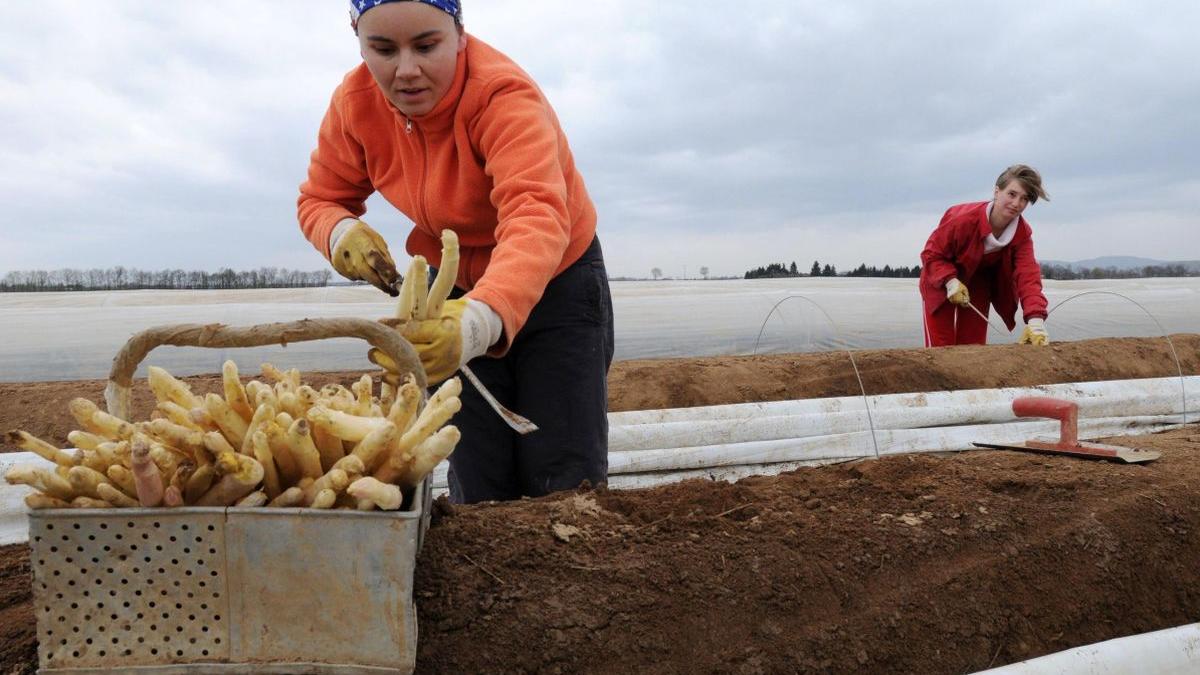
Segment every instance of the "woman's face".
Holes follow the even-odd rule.
[[[1011,179],[1004,187],[995,187],[993,212],[1001,214],[1004,222],[1009,222],[1023,212],[1028,205],[1030,200],[1024,186],[1017,179]]]
[[[421,116],[431,111],[449,90],[455,75],[458,54],[466,45],[466,36],[448,13],[421,2],[389,2],[373,8],[360,16],[357,27],[362,57],[382,92],[395,107],[408,117]]]

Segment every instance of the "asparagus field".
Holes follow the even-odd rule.
[[[1200,609],[1200,429],[1195,424],[1168,433],[1104,441],[1161,451],[1160,461],[1134,466],[983,450],[947,456],[900,456],[744,480],[736,484],[691,481],[653,489],[622,492],[597,487],[521,502],[463,507],[439,501],[418,565],[414,593],[421,623],[417,672],[804,672],[967,673],[1079,645],[1196,621]],[[1178,371],[1162,339],[1108,339],[1036,348],[1013,346],[855,352],[869,394],[1170,376]],[[845,353],[618,362],[609,376],[613,411],[856,394],[859,388]],[[73,397],[100,399],[103,381],[0,384],[0,429],[21,428],[62,448],[75,422],[62,412]],[[0,673],[34,672],[37,654],[26,547],[0,549]],[[1174,335],[1184,374],[1200,374],[1200,335]],[[352,385],[363,373],[305,373],[310,386]],[[221,375],[183,379],[196,395],[223,391]],[[132,413],[142,420],[157,405],[151,392],[135,387]]]

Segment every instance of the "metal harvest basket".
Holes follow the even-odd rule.
[[[39,673],[408,673],[415,667],[417,628],[411,590],[415,560],[429,522],[430,484],[427,477],[401,512],[369,512],[304,509],[227,508],[82,509],[40,510],[29,513],[34,600],[38,628]],[[426,384],[413,348],[384,325],[360,319],[324,319],[232,329],[222,326],[181,325],[152,329],[133,337],[116,357],[106,394],[109,411],[128,420],[132,374],[144,356],[156,346],[246,347],[336,337],[361,337],[382,350]]]

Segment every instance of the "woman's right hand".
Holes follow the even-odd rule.
[[[331,252],[331,263],[337,272],[348,279],[365,281],[394,297],[399,294],[397,287],[400,278],[385,241],[379,233],[360,220],[345,221],[336,228],[334,234],[335,239]]]
[[[958,278],[952,278],[946,285],[947,298],[950,302],[960,306],[967,306],[970,302],[969,294],[966,286]]]

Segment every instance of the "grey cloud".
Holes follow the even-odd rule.
[[[910,264],[920,237],[951,202],[986,198],[995,175],[1010,162],[1025,161],[1042,169],[1054,201],[1035,206],[1034,224],[1062,225],[1038,239],[1045,257],[1076,258],[1122,251],[1163,258],[1200,258],[1198,239],[1166,243],[1197,210],[1200,146],[1193,113],[1200,105],[1200,48],[1191,33],[1200,20],[1195,3],[1071,2],[1004,6],[973,3],[637,2],[530,4],[513,0],[474,0],[466,5],[468,28],[509,53],[537,78],[556,106],[602,216],[602,233],[615,272],[644,274],[642,257],[630,248],[649,232],[678,245],[663,248],[661,266],[699,265],[689,247],[722,248],[727,274],[766,262],[760,249],[740,246],[743,236],[766,242],[770,231],[806,250],[780,257]],[[322,264],[294,223],[294,201],[329,93],[358,56],[339,1],[290,2],[287,14],[247,3],[73,3],[62,0],[44,11],[11,2],[0,11],[6,35],[0,42],[0,198],[10,207],[0,226],[21,250],[0,253],[0,268],[77,265],[85,255],[102,265],[135,264],[122,256],[161,256],[169,266],[256,266],[266,256],[313,268]],[[400,242],[407,221],[376,198],[369,216]],[[1149,219],[1148,234],[1132,238],[1122,224]],[[35,220],[42,232],[9,236]],[[1103,222],[1102,238],[1082,224]],[[150,233],[173,244],[165,252]],[[236,239],[234,250],[212,243]],[[74,240],[80,253],[61,252]]]

